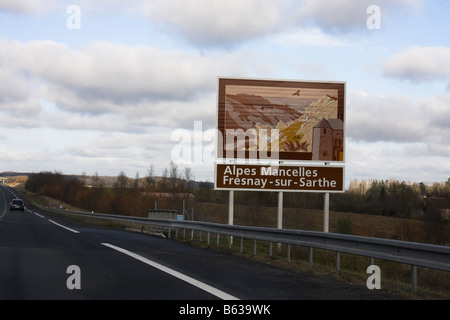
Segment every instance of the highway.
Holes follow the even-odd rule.
[[[18,195],[18,191],[1,185],[0,190],[0,300],[215,300],[301,300],[344,299],[348,300],[397,299],[378,290],[368,290],[363,283],[358,286],[335,280],[297,272],[265,263],[257,262],[230,254],[196,247],[174,240],[146,234],[92,225],[60,215],[41,212],[25,200],[26,211],[9,211],[9,202]]]

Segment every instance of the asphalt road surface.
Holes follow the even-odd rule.
[[[325,300],[333,299],[347,300],[398,299],[379,290],[368,290],[364,284],[357,286],[327,278],[305,274],[232,255],[196,247],[173,240],[145,234],[91,225],[60,215],[40,212],[37,208],[26,202],[26,211],[9,211],[9,203],[17,194],[16,190],[0,186],[0,300],[7,300],[158,300]]]

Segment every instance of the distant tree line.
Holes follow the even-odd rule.
[[[179,171],[177,166],[171,161],[169,168],[164,169],[162,177],[155,177],[153,166],[151,166],[146,177],[140,178],[138,172],[134,178],[130,178],[121,170],[112,186],[106,186],[102,178],[96,173],[87,182],[79,177],[67,175],[57,172],[42,172],[30,174],[24,188],[39,195],[54,198],[73,206],[89,211],[104,213],[129,215],[146,216],[148,209],[154,208],[157,200],[162,207],[170,202],[172,197],[183,197],[191,191],[191,170],[186,168],[183,177]]]
[[[403,181],[393,180],[374,180],[357,182],[356,180],[350,182],[349,187],[346,193],[337,195],[334,198],[336,208],[342,211],[362,212],[372,214],[379,214],[405,218],[410,218],[413,212],[421,212],[426,213],[430,204],[434,203],[436,199],[441,199],[440,206],[450,208],[450,177],[445,183],[433,183],[430,187],[422,182],[409,184]]]
[[[427,242],[437,244],[446,244],[450,239],[450,177],[446,182],[429,185],[422,183],[408,183],[395,180],[364,180],[359,182],[355,180],[350,182],[348,190],[344,193],[330,193],[330,210],[336,211],[380,215],[402,218],[414,218],[423,220],[423,239]],[[258,209],[262,206],[270,206],[274,207],[278,205],[278,192],[239,191],[234,193],[234,201],[236,205],[246,205],[250,216],[258,217]],[[323,210],[324,204],[324,193],[283,192],[283,207]],[[213,201],[227,203],[228,199],[228,191],[213,191],[211,185],[205,185],[195,191],[196,201]],[[403,232],[413,232],[405,225]]]
[[[369,181],[365,180],[359,182],[355,180],[350,182],[348,190],[344,193],[330,193],[330,209],[336,211],[350,212],[382,215],[399,217],[410,218],[412,212],[421,210],[425,212],[427,208],[428,199],[433,198],[443,198],[450,209],[450,177],[446,183],[438,183],[428,186],[423,183],[413,184],[409,184],[395,180],[387,180],[383,181],[373,180]],[[299,192],[284,192],[283,199],[283,205],[286,207],[298,207],[310,209],[323,209],[324,197],[323,193]],[[270,192],[243,191],[235,193],[235,202],[243,204],[249,202],[253,202],[259,205],[266,206],[278,206],[278,192]],[[213,191],[211,185],[204,185],[204,187],[196,191],[196,199],[200,201],[228,201],[228,192],[220,191]]]
[[[145,216],[148,210],[154,208],[158,203],[158,208],[181,210],[181,199],[194,200],[190,195],[194,196],[196,201],[222,203],[228,203],[228,191],[214,190],[212,183],[202,182],[194,183],[191,168],[186,168],[182,174],[172,161],[168,168],[164,169],[161,176],[156,176],[152,165],[149,169],[146,176],[141,179],[138,174],[133,178],[127,177],[123,171],[119,173],[113,184],[106,186],[102,178],[97,173],[88,180],[55,172],[43,172],[30,174],[25,186],[26,189],[37,194],[51,197],[76,207],[95,212],[141,216]],[[450,209],[450,177],[446,182],[429,185],[422,183],[408,183],[395,180],[376,180],[350,181],[348,190],[344,193],[330,193],[330,210],[337,211],[381,215],[403,218],[418,218],[423,220],[427,241],[434,243],[445,243],[450,240],[449,223],[446,219],[444,209]],[[245,205],[256,219],[260,207],[265,206],[278,206],[278,192],[235,191],[234,200],[236,205]],[[283,207],[322,210],[324,203],[324,193],[283,192]]]

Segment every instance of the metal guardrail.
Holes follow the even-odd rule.
[[[337,269],[340,253],[347,253],[401,263],[412,265],[412,284],[414,293],[417,285],[416,266],[446,271],[450,271],[450,247],[420,243],[378,238],[314,231],[269,228],[221,224],[205,222],[168,220],[93,213],[85,213],[46,208],[47,210],[87,217],[162,227],[169,229],[169,235],[171,229],[188,229],[208,233],[208,242],[210,233],[245,239],[251,239],[265,241],[272,243],[280,243],[334,251],[337,253]]]
[[[232,225],[193,221],[185,221],[167,220],[104,214],[87,213],[50,209],[54,211],[81,216],[127,222],[139,223],[146,225],[154,225],[167,228],[187,229],[229,236],[266,241],[276,243],[282,243],[323,249],[343,253],[347,253],[412,265],[441,270],[450,271],[450,247],[421,243],[378,238],[314,231],[269,228]]]

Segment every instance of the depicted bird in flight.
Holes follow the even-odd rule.
[[[300,90],[298,90],[294,93],[293,94],[293,95],[300,96]]]

